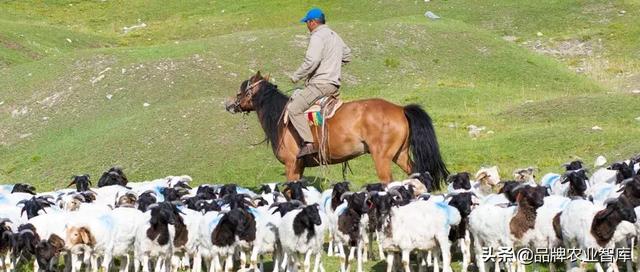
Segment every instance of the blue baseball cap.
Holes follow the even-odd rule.
[[[305,17],[300,20],[300,22],[305,23],[308,21],[316,19],[319,19],[325,16],[321,9],[317,8],[311,8],[307,13]]]

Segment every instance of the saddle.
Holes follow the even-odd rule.
[[[343,101],[338,98],[334,96],[326,96],[319,99],[314,102],[309,109],[304,112],[306,115],[310,125],[313,126],[322,126],[325,120],[327,120],[333,117],[337,111],[342,105]],[[285,110],[284,117],[284,123],[287,124],[289,120],[289,115],[288,110]]]

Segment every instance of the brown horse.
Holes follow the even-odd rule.
[[[439,189],[441,181],[448,175],[448,171],[441,157],[439,147],[431,120],[427,113],[418,105],[399,106],[381,99],[366,99],[343,103],[332,118],[325,121],[328,134],[325,148],[327,156],[326,162],[330,164],[342,163],[369,152],[373,159],[378,177],[385,185],[392,180],[391,162],[396,163],[406,174],[430,172],[435,182],[432,189]],[[256,111],[261,125],[277,159],[285,165],[286,176],[289,181],[299,180],[302,176],[305,167],[317,166],[319,162],[318,158],[305,158],[300,160],[296,158],[301,140],[291,124],[284,126],[283,113],[289,98],[278,90],[276,86],[258,73],[247,80],[243,81],[234,100],[227,101],[226,108],[230,113]],[[320,129],[311,128],[318,145],[318,136]]]

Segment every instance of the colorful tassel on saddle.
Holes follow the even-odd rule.
[[[323,126],[322,125],[324,121],[322,114],[319,112],[308,112],[307,115],[310,125],[321,126]]]

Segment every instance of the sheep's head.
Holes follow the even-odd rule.
[[[349,191],[350,191],[350,184],[348,181],[345,181],[341,182],[337,182],[337,183],[333,185],[333,189],[332,194],[335,198],[335,196],[339,197],[343,194]]]
[[[532,167],[528,167],[530,168],[518,169],[513,172],[515,181],[522,182],[531,182],[535,183],[535,174],[536,168]]]
[[[287,200],[297,200],[306,203],[304,195],[303,189],[306,189],[306,185],[301,181],[297,181],[295,182],[288,182],[284,184],[284,188],[282,191],[283,195],[285,196]]]
[[[588,179],[586,175],[586,171],[583,169],[579,169],[581,170],[568,171],[563,177],[561,181],[562,184],[569,182],[569,190],[570,188],[569,196],[584,196],[584,194],[587,189],[587,183]]]
[[[149,206],[157,202],[157,197],[154,191],[146,191],[139,195],[137,201],[138,210],[144,212],[148,210]]]
[[[101,187],[115,185],[126,186],[128,182],[128,180],[121,167],[116,166],[103,173],[101,177],[98,182],[98,187]]]
[[[229,204],[230,208],[233,209],[237,208],[241,208],[245,209],[249,207],[255,207],[250,196],[245,194],[230,194],[225,196],[222,200],[222,204]]]
[[[135,207],[135,205],[137,201],[137,196],[132,193],[128,192],[123,195],[118,197],[117,196],[117,200],[115,204],[115,207]]]
[[[48,199],[53,198],[50,196],[40,196],[38,197],[33,197],[28,200],[22,200],[17,203],[18,206],[21,205],[23,206],[21,210],[21,215],[26,212],[28,219],[38,216],[40,209],[46,213],[45,207],[46,208],[56,205]]]
[[[35,249],[36,258],[38,265],[46,271],[55,271],[55,267],[57,264],[58,257],[64,248],[65,244],[64,240],[55,234],[52,234],[47,240],[43,240],[38,243]]]
[[[510,201],[508,202],[515,203],[516,201],[516,192],[513,190],[518,187],[521,183],[516,181],[510,180],[512,181],[502,181],[498,184],[503,184],[498,193],[502,194],[506,195],[504,196]]]
[[[594,220],[601,219],[608,219],[609,216],[615,214],[620,217],[621,220],[630,222],[631,223],[635,223],[637,219],[636,214],[633,207],[622,198],[616,198],[605,201],[606,207],[605,209],[597,213]]]
[[[494,167],[483,167],[476,173],[475,178],[478,181],[483,185],[492,187],[496,185],[497,185],[500,180],[499,172],[497,166],[492,166]]]
[[[237,194],[237,185],[232,183],[229,184],[221,185],[218,191],[218,195],[220,198],[224,198],[225,196],[233,194]]]
[[[188,189],[183,188],[179,187],[174,188],[168,187],[164,187],[160,189],[160,193],[163,195],[165,200],[168,201],[175,201],[179,200],[184,196],[189,194],[189,193]]]
[[[341,196],[341,200],[347,199],[347,208],[354,210],[357,213],[361,215],[367,213],[369,209],[368,200],[370,195],[366,192],[358,192],[354,193],[346,192]]]
[[[622,182],[623,180],[634,177],[635,172],[634,174],[633,164],[628,164],[625,162],[617,162],[606,168],[609,170],[612,170],[617,171],[616,176],[616,183],[618,184]]]
[[[521,185],[513,189],[516,194],[516,202],[520,205],[527,205],[532,207],[536,209],[540,207],[544,204],[544,198],[547,194],[547,190],[546,187],[540,186]]]
[[[194,210],[200,211],[203,213],[205,213],[211,211],[219,211],[221,210],[219,205],[214,201],[198,200],[195,204],[195,206]]]
[[[274,191],[275,188],[271,188],[271,185],[269,184],[262,184],[261,186],[260,184],[260,189],[258,191],[259,193],[264,194],[269,194]]]
[[[462,172],[454,174],[450,175],[447,179],[447,183],[453,184],[452,185],[453,189],[457,190],[461,189],[466,190],[471,190],[470,175],[468,172]]]
[[[207,185],[201,185],[197,187],[196,195],[200,195],[202,199],[208,200],[212,200],[217,198],[216,196],[215,189],[214,187]]]
[[[81,204],[86,202],[85,196],[79,193],[73,192],[66,195],[62,195],[58,197],[57,202],[59,207],[64,210],[67,211],[76,211],[80,208]]]
[[[95,238],[91,232],[88,227],[82,227],[70,226],[66,228],[66,244],[70,247],[77,245],[83,245],[94,246],[96,242]]]
[[[90,180],[90,176],[87,174],[83,175],[80,176],[78,175],[71,176],[72,180],[67,187],[74,185],[76,186],[76,191],[79,192],[89,191],[90,189],[91,182]]]
[[[381,183],[373,183],[369,184],[364,185],[364,189],[368,192],[380,192],[385,191],[385,185],[384,185]]]
[[[425,172],[421,173],[415,173],[411,174],[409,178],[415,179],[419,180],[426,189],[427,190],[423,193],[432,192],[434,189],[434,180],[432,176],[429,172]]]
[[[573,171],[583,169],[583,162],[580,160],[575,160],[568,163],[563,164],[563,167],[565,167],[566,171]]]
[[[272,204],[270,208],[274,208],[272,214],[279,212],[281,217],[282,216],[283,216],[290,211],[297,209],[304,206],[305,205],[301,202],[296,200],[291,200],[293,201],[281,202]]]
[[[187,175],[182,175],[184,176],[172,176],[166,177],[167,181],[167,187],[175,188],[192,189],[188,183],[192,182],[192,178],[191,177]]]
[[[445,199],[450,198],[448,205],[456,208],[459,212],[462,217],[467,217],[471,212],[473,206],[477,204],[473,202],[473,198],[475,197],[474,193],[470,192],[460,192],[462,193],[457,193],[446,197]]]
[[[640,176],[636,176],[632,179],[629,179],[623,182],[621,187],[622,188],[617,191],[622,193],[627,198],[633,200],[636,202],[640,201]]]
[[[28,184],[18,183],[13,186],[11,193],[27,193],[32,195],[36,195],[36,189],[35,187]]]
[[[412,198],[414,198],[420,196],[420,195],[428,193],[429,190],[427,188],[421,181],[416,178],[411,178],[406,180],[405,180],[401,183],[404,185],[410,187],[413,195]]]

